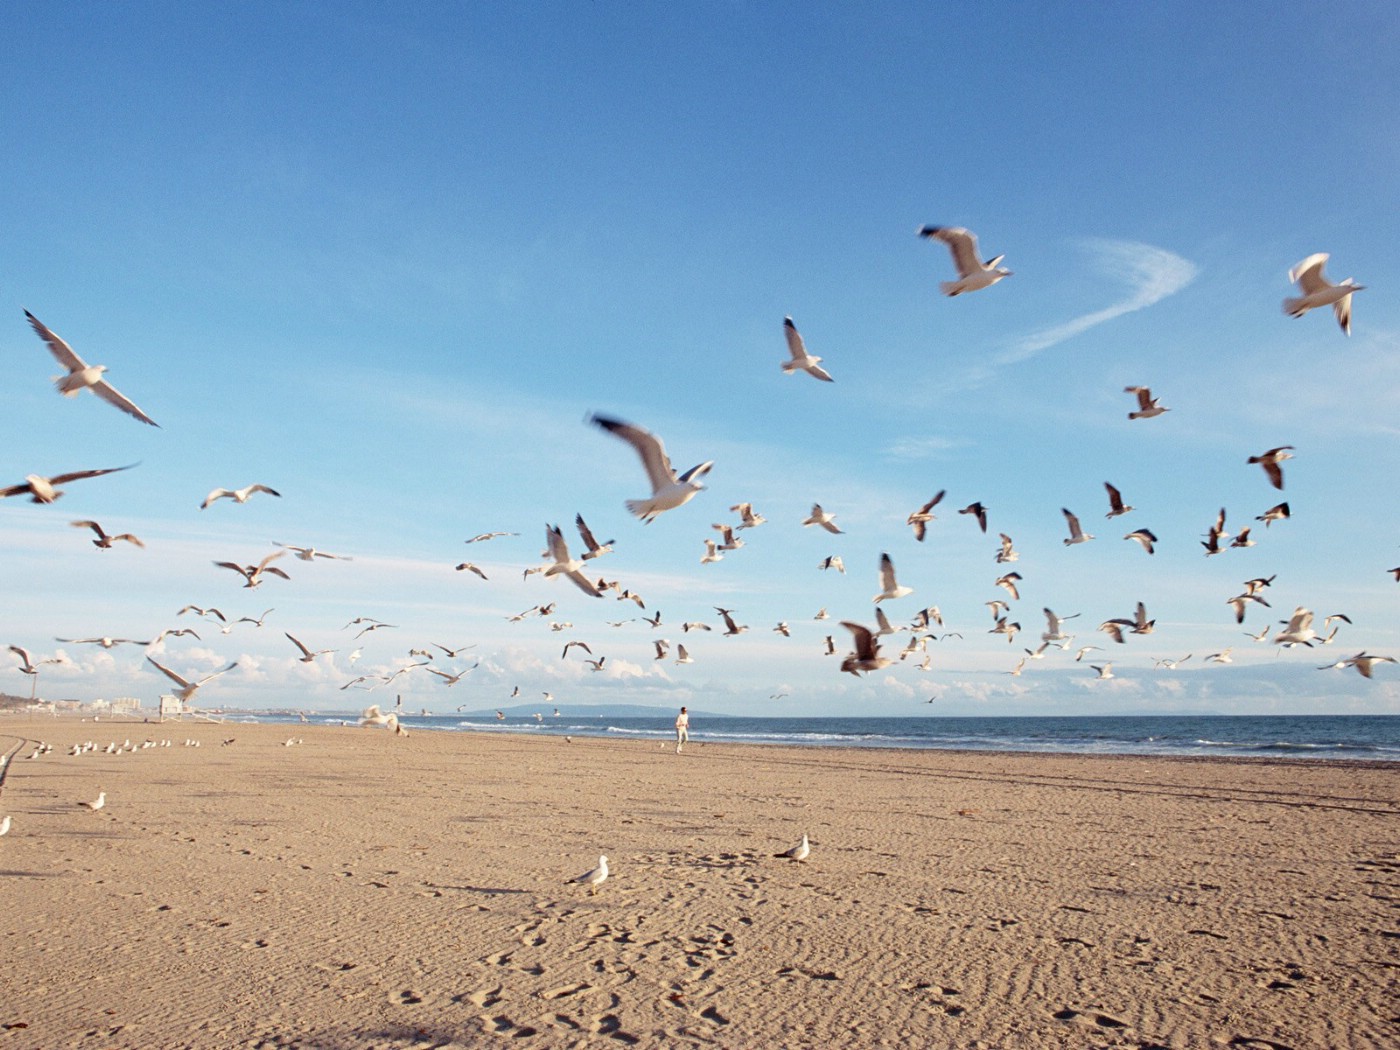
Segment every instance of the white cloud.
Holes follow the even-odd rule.
[[[1097,267],[1110,276],[1125,281],[1129,286],[1128,295],[1119,301],[1100,309],[1033,333],[1018,340],[1013,347],[998,358],[998,364],[1008,364],[1023,360],[1109,320],[1146,308],[1183,289],[1193,281],[1198,271],[1193,263],[1164,249],[1138,242],[1091,238],[1081,243],[1094,254]]]

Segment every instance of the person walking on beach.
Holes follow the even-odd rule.
[[[675,722],[676,736],[676,753],[680,753],[683,745],[688,741],[688,734],[689,718],[687,708],[682,706]]]

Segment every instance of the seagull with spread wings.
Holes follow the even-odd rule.
[[[47,477],[34,474],[27,475],[22,483],[0,489],[0,499],[22,494],[29,494],[32,502],[42,504],[51,504],[63,495],[63,490],[57,487],[74,481],[108,474],[129,469],[137,464],[133,464],[123,467],[78,471]]]
[[[652,495],[646,499],[625,501],[628,510],[648,524],[665,511],[681,506],[705,488],[701,480],[713,468],[713,461],[705,461],[677,476],[674,470],[660,438],[642,427],[594,414],[590,420],[596,425],[630,444],[639,455],[652,487]]]
[[[217,488],[211,491],[201,504],[200,509],[205,509],[215,501],[224,498],[230,498],[238,504],[246,503],[253,493],[260,492],[280,498],[280,493],[266,485],[255,483],[241,489],[233,490],[222,488]]]
[[[832,376],[820,366],[822,358],[808,353],[803,340],[792,319],[790,316],[784,318],[784,333],[791,358],[782,363],[781,368],[784,373],[790,375],[798,371],[804,371],[818,380],[833,382]]]
[[[31,325],[61,366],[67,370],[65,375],[55,377],[55,386],[64,397],[75,397],[84,388],[90,389],[95,395],[136,419],[151,426],[159,426],[138,407],[108,383],[104,377],[108,367],[100,365],[89,365],[73,351],[67,343],[26,310],[25,314]]]
[[[552,559],[552,563],[543,569],[545,577],[564,575],[573,582],[585,593],[595,597],[602,597],[601,591],[581,570],[582,562],[572,558],[559,526],[547,526],[547,553]]]
[[[198,689],[213,679],[237,667],[236,661],[221,669],[196,681],[192,682],[165,667],[148,655],[147,661],[168,677],[180,687],[175,694],[182,702],[188,704]]]
[[[976,236],[965,228],[925,225],[919,229],[918,235],[926,239],[936,239],[949,247],[959,280],[941,282],[940,289],[944,294],[950,297],[988,287],[1005,277],[1012,275],[1012,271],[999,266],[1005,255],[999,255],[984,262],[980,258]]]
[[[1298,319],[1311,309],[1331,305],[1339,325],[1344,333],[1350,336],[1352,294],[1356,291],[1363,290],[1365,286],[1357,285],[1351,277],[1334,284],[1323,275],[1323,268],[1330,256],[1326,253],[1316,253],[1303,260],[1290,270],[1288,276],[1289,281],[1298,285],[1301,296],[1286,298],[1283,302],[1283,311],[1289,315]]]
[[[110,549],[115,541],[124,541],[139,547],[144,548],[145,544],[133,534],[127,533],[108,535],[97,521],[82,520],[70,522],[71,527],[84,528],[90,528],[98,538],[92,541],[94,546],[100,549]]]

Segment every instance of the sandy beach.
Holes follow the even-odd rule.
[[[0,842],[0,1048],[640,1046],[797,1047],[1138,1047],[1375,1048],[1400,1043],[1400,779],[1396,765],[800,749],[694,743],[681,756],[652,742],[415,731],[406,738],[371,729],[24,719],[0,718],[0,752],[13,751],[0,800],[14,827]],[[571,882],[603,854],[612,874],[596,891]],[[806,833],[813,848],[803,863],[777,857]],[[102,789],[108,802],[99,812],[80,806]],[[107,755],[99,749],[130,739],[137,750]],[[40,739],[53,751],[28,759]],[[88,740],[100,750],[67,754]]]

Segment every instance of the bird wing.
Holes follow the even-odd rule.
[[[880,580],[883,591],[887,593],[895,590],[898,586],[894,567],[890,556],[886,553],[881,555],[880,570]]]
[[[1333,304],[1334,314],[1341,328],[1346,335],[1350,335],[1352,295],[1347,294]]]
[[[301,651],[304,656],[309,657],[313,655],[309,649],[301,642],[288,632],[284,632],[285,636]]]
[[[152,658],[148,656],[146,660],[173,681],[183,688],[189,688],[190,682],[162,665]]]
[[[823,381],[834,382],[833,378],[825,369],[818,365],[807,365],[804,370],[815,378]]]
[[[1110,483],[1105,482],[1104,485],[1109,498],[1111,509],[1116,512],[1123,512],[1124,505],[1122,499],[1120,490]]]
[[[784,333],[790,355],[794,361],[803,359],[809,356],[805,348],[804,342],[790,317],[784,317]]]
[[[1334,286],[1323,275],[1323,266],[1330,257],[1329,253],[1315,253],[1295,265],[1288,273],[1289,281],[1297,284],[1304,295],[1310,295]]]
[[[871,630],[863,625],[847,621],[842,621],[841,625],[851,631],[857,655],[862,660],[873,658],[876,648]]]
[[[966,229],[957,227],[932,227],[926,226],[920,231],[922,236],[935,238],[948,246],[960,277],[967,277],[982,270],[983,266],[978,254],[976,236]]]
[[[564,574],[572,581],[583,591],[591,596],[602,598],[602,594],[592,580],[591,580],[579,570],[573,570]]]
[[[604,417],[593,415],[592,422],[628,442],[639,454],[654,492],[674,484],[678,481],[660,438],[641,427]]]
[[[547,526],[547,551],[552,560],[558,563],[566,563],[571,560],[567,544],[558,526]]]
[[[247,487],[247,491],[250,495],[253,492],[262,492],[280,498],[281,493],[263,484],[254,484]]]
[[[77,480],[100,476],[111,473],[129,469],[137,464],[131,464],[124,467],[77,471],[54,476],[48,479],[51,484],[56,485],[62,484]]]
[[[93,392],[105,401],[146,424],[159,427],[159,425],[132,402],[103,379],[92,386]]]
[[[576,514],[576,526],[585,545],[590,551],[598,549],[599,545],[580,514]]]
[[[236,661],[227,666],[201,679],[196,684],[200,686],[221,675],[233,669],[238,666]]]
[[[26,310],[25,315],[36,332],[47,345],[51,353],[60,364],[70,372],[87,368],[87,364],[76,354],[66,342]]]
[[[1062,508],[1062,513],[1065,517],[1072,537],[1077,537],[1082,535],[1082,531],[1079,520],[1074,514],[1067,509]]]
[[[205,509],[213,502],[219,498],[230,497],[234,495],[233,491],[223,488],[216,488],[209,493],[202,503],[200,509]]]

